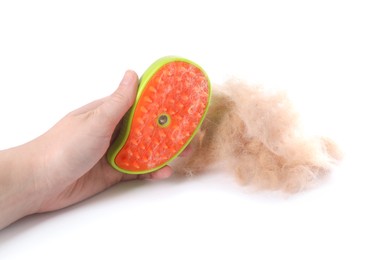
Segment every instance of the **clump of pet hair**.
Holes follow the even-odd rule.
[[[218,164],[226,166],[226,170],[232,169],[238,181],[245,186],[249,184],[264,190],[280,190],[291,193],[301,191],[328,174],[332,168],[341,158],[341,154],[334,142],[327,138],[306,136],[302,130],[298,114],[285,93],[281,91],[271,92],[267,91],[261,86],[250,85],[238,80],[231,80],[220,86],[213,86],[213,94],[209,110],[199,131],[191,143],[192,153],[188,156],[177,160],[173,166],[176,172],[189,175],[200,173]]]

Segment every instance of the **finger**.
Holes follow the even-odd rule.
[[[125,96],[126,92],[127,92],[129,87],[132,88],[133,81],[137,82],[137,75],[132,71],[126,71],[124,76],[118,88],[111,96],[99,99],[85,105],[70,113],[75,114],[80,114],[91,111],[92,110],[100,106],[108,100],[106,99],[112,98],[112,96],[121,95]],[[132,103],[131,100],[124,103],[126,103],[130,102],[130,107]],[[129,90],[129,94],[133,94]]]
[[[179,156],[181,157],[185,157],[190,155],[191,154],[193,150],[191,146],[187,146],[180,154]]]
[[[114,130],[111,137],[110,144],[111,145],[116,139],[120,133],[121,129],[122,129],[123,119],[124,118],[122,118],[119,123],[118,123],[114,129]]]
[[[123,174],[122,178],[120,179],[123,181],[135,180],[136,179],[143,180],[150,179],[157,180],[169,178],[172,174],[173,173],[173,169],[169,166],[166,166],[154,172],[146,174],[140,174],[136,175],[132,174]]]
[[[70,115],[76,115],[83,114],[97,108],[98,107],[104,103],[104,100],[107,98],[101,98],[103,99],[99,99],[85,105],[71,112]]]
[[[150,173],[150,178],[153,179],[164,179],[168,178],[172,175],[173,171],[173,170],[170,166],[166,166],[152,173]]]
[[[135,72],[128,70],[125,74],[116,91],[108,97],[102,105],[98,108],[100,112],[104,115],[105,119],[109,121],[110,125],[115,126],[117,125],[123,116],[134,103],[135,97],[137,92],[138,78]]]

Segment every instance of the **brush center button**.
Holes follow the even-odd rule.
[[[167,114],[163,114],[159,116],[157,120],[158,125],[161,127],[165,127],[169,125],[170,121],[170,117]]]

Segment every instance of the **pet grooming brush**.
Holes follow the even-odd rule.
[[[211,87],[209,79],[203,69],[192,61],[178,57],[164,57],[152,64],[141,77],[135,102],[131,109],[125,114],[120,133],[108,150],[107,157],[110,164],[120,172],[131,174],[143,174],[158,170],[169,163],[179,155],[191,141],[205,117],[209,105],[211,94]]]

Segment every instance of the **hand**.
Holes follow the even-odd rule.
[[[172,169],[167,166],[151,174],[137,175],[122,174],[111,167],[106,160],[105,154],[109,146],[116,127],[125,113],[132,105],[135,98],[138,79],[136,74],[131,71],[127,71],[118,88],[113,94],[107,97],[93,102],[68,114],[46,133],[31,142],[21,146],[0,152],[0,210],[2,214],[0,218],[0,229],[6,225],[28,214],[50,211],[66,207],[85,199],[123,180],[144,179],[161,179],[169,177],[172,173]]]

